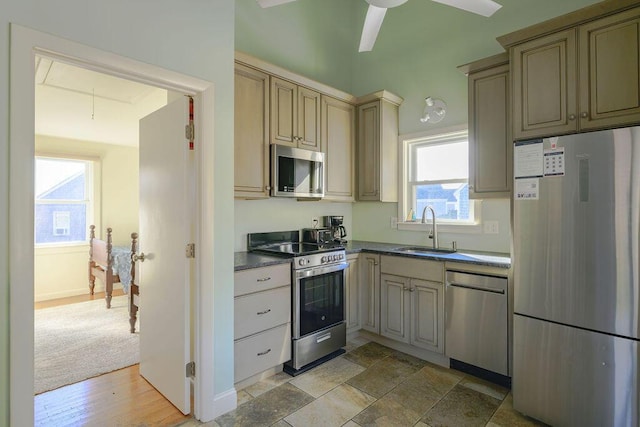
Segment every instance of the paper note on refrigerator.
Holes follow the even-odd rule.
[[[564,146],[559,148],[551,149],[544,150],[544,176],[562,176],[565,174],[564,153]]]
[[[514,152],[514,179],[519,179],[541,177],[543,176],[543,144],[541,139],[537,140],[527,141],[520,141],[515,143]]]
[[[539,178],[527,178],[525,179],[519,179],[515,180],[514,197],[516,201],[523,200],[539,200]]]

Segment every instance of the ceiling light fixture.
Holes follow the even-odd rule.
[[[441,99],[437,98],[433,98],[429,96],[430,97],[425,98],[426,107],[425,105],[423,116],[419,119],[423,123],[436,123],[441,121],[445,117],[446,113],[446,103]]]

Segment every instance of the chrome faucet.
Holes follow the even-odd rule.
[[[438,239],[437,228],[436,215],[434,209],[428,205],[423,209],[421,223],[426,223],[426,212],[428,208],[432,215],[432,229],[430,233],[428,237],[433,239],[433,248],[437,250],[439,246]]]

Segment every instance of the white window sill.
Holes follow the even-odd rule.
[[[437,223],[438,232],[441,233],[470,234],[478,234],[482,233],[482,225],[479,223],[462,223],[456,224],[443,222],[441,223]],[[414,222],[398,222],[397,226],[398,230],[409,231],[423,231],[428,232],[432,228],[431,222],[423,223],[418,221]]]

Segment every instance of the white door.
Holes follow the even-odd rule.
[[[140,120],[139,163],[140,252],[145,254],[145,260],[137,263],[140,292],[140,374],[186,415],[190,412],[190,381],[186,375],[185,366],[190,360],[190,292],[192,280],[192,261],[186,257],[185,247],[193,238],[193,155],[185,138],[185,126],[188,122],[188,97],[173,102]]]

